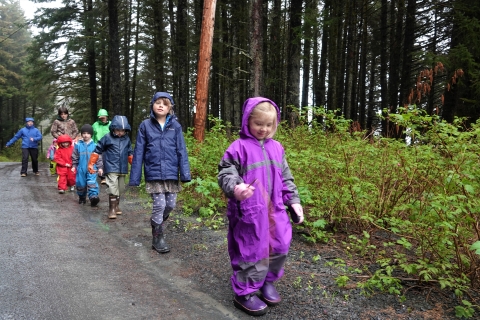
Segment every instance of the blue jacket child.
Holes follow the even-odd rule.
[[[191,180],[191,175],[187,151],[181,126],[173,112],[174,101],[170,94],[163,92],[156,92],[153,96],[150,103],[150,118],[143,121],[140,125],[137,134],[129,185],[139,186],[142,174],[142,163],[146,184],[146,192],[150,193],[153,202],[151,219],[152,233],[152,249],[160,253],[165,253],[171,251],[164,239],[164,222],[175,207],[177,194],[181,189],[180,181],[187,182]]]
[[[72,156],[73,171],[76,172],[76,187],[79,198],[79,204],[86,204],[86,197],[88,196],[91,206],[93,207],[97,205],[99,201],[99,187],[97,181],[97,173],[90,173],[88,170],[88,163],[91,155],[95,149],[96,145],[92,138],[93,132],[92,125],[86,124],[81,127],[80,131],[82,139],[75,144]],[[94,169],[102,168],[102,157],[100,157],[94,165]]]
[[[18,139],[22,139],[22,159],[21,176],[26,178],[27,174],[28,164],[28,159],[30,155],[32,162],[32,168],[35,175],[39,175],[38,166],[38,144],[42,139],[42,135],[38,129],[34,127],[34,118],[28,117],[25,120],[26,124],[25,127],[19,130],[10,141],[7,142],[6,147],[9,147],[15,143]]]
[[[128,163],[132,163],[133,151],[131,141],[128,135],[131,129],[126,116],[116,115],[112,120],[109,128],[110,132],[102,137],[98,142],[96,147],[90,158],[88,169],[90,173],[95,173],[94,165],[97,161],[100,155],[102,155],[103,165],[103,169],[98,169],[99,175],[105,175],[106,179],[107,189],[109,196],[109,210],[108,217],[113,220],[118,215],[123,214],[119,206],[120,201],[120,197],[123,193],[125,189],[125,177],[128,172]]]

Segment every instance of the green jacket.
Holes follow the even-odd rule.
[[[96,143],[106,134],[110,132],[109,129],[109,127],[111,123],[111,121],[109,121],[106,123],[104,123],[99,120],[92,125],[93,131],[93,136],[92,138],[95,143]]]

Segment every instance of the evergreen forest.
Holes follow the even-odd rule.
[[[390,137],[401,137],[402,131],[389,121],[388,113],[398,113],[404,106],[413,105],[431,115],[435,114],[450,123],[457,117],[467,117],[473,123],[479,118],[480,82],[480,2],[465,0],[375,0],[288,0],[210,1],[216,3],[215,22],[209,84],[207,114],[236,126],[240,125],[242,103],[247,97],[260,95],[272,98],[282,109],[282,119],[296,126],[299,114],[308,112],[322,121],[317,109],[331,111],[352,121],[352,129],[374,132]],[[134,0],[82,1],[63,0],[61,7],[40,9],[31,21],[26,21],[17,0],[0,0],[0,119],[2,142],[16,130],[19,122],[26,115],[40,118],[50,116],[55,107],[62,104],[71,108],[78,122],[94,121],[98,109],[103,108],[114,114],[126,114],[133,125],[148,116],[149,101],[155,91],[168,91],[175,99],[177,116],[185,128],[193,126],[198,52],[204,1],[178,0]],[[49,0],[35,0],[37,4]]]
[[[180,194],[184,214],[198,214],[198,221],[214,229],[224,226],[225,198],[216,181],[217,165],[226,148],[237,137],[245,98],[264,95],[276,102],[281,110],[281,123],[275,138],[283,143],[306,213],[306,222],[300,228],[305,241],[313,243],[337,243],[359,266],[352,268],[340,260],[333,262],[338,271],[337,285],[344,286],[353,281],[366,295],[381,291],[403,296],[405,283],[451,291],[459,303],[454,313],[459,317],[473,317],[480,307],[478,300],[480,261],[480,169],[478,136],[480,131],[480,1],[464,0],[216,0],[63,0],[61,7],[39,9],[32,20],[26,20],[17,0],[0,0],[0,150],[22,125],[25,116],[54,120],[58,105],[68,106],[77,124],[95,122],[98,109],[107,109],[110,115],[126,115],[132,125],[132,139],[139,123],[150,115],[149,101],[155,91],[168,91],[175,100],[174,110],[185,131],[193,179]],[[201,144],[192,137],[196,107],[195,94],[203,12],[206,1],[216,3],[208,93],[206,135]]]

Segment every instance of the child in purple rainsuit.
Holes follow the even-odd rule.
[[[247,99],[244,104],[240,138],[229,146],[219,164],[218,183],[228,198],[227,215],[229,221],[228,238],[228,247],[233,273],[231,280],[234,293],[234,306],[251,315],[261,315],[266,313],[269,305],[279,304],[281,298],[273,283],[283,276],[285,263],[292,236],[292,228],[289,217],[285,209],[286,204],[298,215],[298,223],[303,223],[303,211],[296,186],[285,157],[284,149],[278,141],[272,139],[276,131],[280,112],[276,104],[267,98],[256,97]],[[259,289],[261,301],[255,294]]]

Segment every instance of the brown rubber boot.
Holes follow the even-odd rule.
[[[109,209],[108,218],[113,219],[114,219],[117,217],[116,212],[117,201],[117,197],[115,196],[110,195],[109,198]]]
[[[116,202],[116,207],[115,211],[117,215],[121,215],[122,213],[122,211],[119,205],[120,203],[120,197],[118,196],[115,198],[117,199]]]

